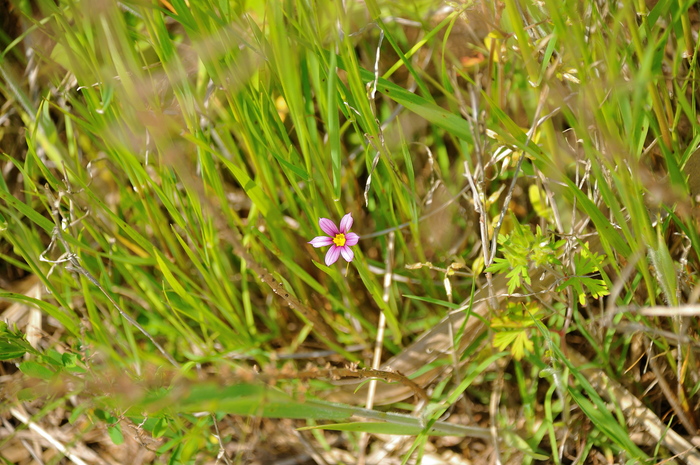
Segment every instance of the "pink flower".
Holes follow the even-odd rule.
[[[347,213],[341,220],[339,229],[330,219],[324,218],[319,218],[319,227],[330,237],[324,236],[319,236],[308,242],[315,248],[326,246],[331,246],[326,255],[325,260],[325,264],[329,266],[336,262],[341,254],[346,261],[350,262],[354,259],[354,254],[350,247],[356,245],[359,240],[359,236],[349,231],[353,223],[353,219],[351,213]]]

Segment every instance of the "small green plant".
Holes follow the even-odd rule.
[[[12,329],[4,322],[0,322],[0,360],[10,360],[21,357],[27,353],[34,354],[38,353],[27,340],[24,333],[16,329]]]
[[[498,242],[504,257],[497,257],[492,265],[488,267],[487,271],[499,274],[505,273],[508,278],[508,290],[510,294],[524,284],[531,284],[530,269],[531,263],[537,266],[562,265],[558,257],[559,249],[565,244],[565,240],[553,240],[553,237],[542,232],[538,225],[534,234],[528,227],[515,223],[514,231],[507,235],[499,235]]]
[[[570,286],[573,288],[579,303],[582,306],[586,304],[586,296],[589,295],[596,299],[609,294],[608,284],[602,279],[591,276],[602,272],[601,268],[606,258],[602,255],[591,251],[588,243],[585,243],[573,257],[573,275],[567,278],[558,286],[557,290],[560,291]]]
[[[520,360],[527,355],[533,352],[534,348],[534,344],[530,334],[530,329],[535,328],[534,320],[540,321],[544,317],[544,313],[536,302],[523,303],[521,302],[509,302],[505,311],[501,316],[495,317],[491,320],[491,327],[495,332],[493,344],[496,349],[500,350],[504,350],[509,347],[512,355],[516,360]]]
[[[545,269],[554,276],[568,276],[555,288],[559,293],[571,286],[580,305],[585,305],[587,297],[596,298],[609,294],[608,282],[593,275],[601,273],[605,257],[590,250],[588,243],[583,244],[572,256],[572,271],[566,270],[560,257],[565,240],[555,240],[553,236],[545,234],[538,225],[533,233],[531,229],[516,222],[513,231],[507,235],[498,235],[503,257],[497,257],[487,271],[504,274],[508,279],[508,292],[512,293],[525,285],[531,285],[532,265]],[[545,316],[536,302],[521,303],[509,302],[504,312],[491,320],[491,328],[496,332],[493,346],[500,350],[510,347],[511,354],[517,361],[533,351],[534,345],[528,330],[533,326],[535,321],[539,321]]]

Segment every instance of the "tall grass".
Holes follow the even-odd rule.
[[[458,4],[440,12],[432,2],[173,1],[160,3],[58,0],[15,5],[24,33],[5,38],[1,58],[3,181],[1,188],[3,297],[18,313],[5,312],[0,349],[8,384],[6,414],[20,430],[30,423],[48,428],[51,412],[64,411],[74,437],[59,454],[72,458],[71,448],[98,431],[123,450],[149,451],[142,461],[194,462],[262,460],[266,437],[289,444],[269,452],[297,454],[305,443],[328,461],[374,460],[378,435],[365,450],[367,432],[409,436],[392,454],[405,463],[447,450],[439,435],[464,437],[454,448],[472,459],[532,462],[660,461],[678,453],[662,436],[642,444],[630,433],[650,427],[625,406],[635,397],[675,434],[697,434],[696,320],[677,316],[681,305],[695,303],[699,245],[693,185],[699,175],[691,168],[698,143],[696,6],[691,2],[518,2]],[[307,243],[320,232],[319,217],[337,221],[348,212],[361,239],[351,263],[324,264],[324,251]],[[445,353],[410,354],[410,344],[430,328],[449,328]],[[381,379],[369,401],[362,389],[331,404],[338,378]],[[389,411],[355,406],[389,403],[389,384],[406,390]],[[375,360],[415,361],[410,373],[370,362],[376,340]],[[618,399],[590,380],[604,376],[631,398]],[[438,322],[455,308],[462,318],[455,326]],[[645,316],[642,308],[667,306],[666,316]],[[16,434],[5,434],[0,449],[16,448]],[[18,278],[37,279],[30,292],[17,287]],[[599,369],[592,378],[579,352]],[[692,452],[676,459],[696,463]]]

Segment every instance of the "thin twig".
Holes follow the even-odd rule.
[[[219,451],[217,455],[216,464],[218,464],[219,460],[222,459],[226,465],[232,465],[229,459],[222,441],[220,433],[218,426],[218,422],[215,414],[211,414],[211,416],[215,431],[215,436],[218,442],[219,447]]]

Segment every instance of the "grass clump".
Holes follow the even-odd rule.
[[[167,463],[353,463],[447,461],[456,455],[478,463],[568,463],[653,462],[700,463],[689,439],[697,435],[697,279],[700,238],[697,233],[698,155],[697,51],[698,9],[694,2],[462,2],[440,5],[430,2],[176,2],[38,1],[5,4],[0,65],[0,150],[4,177],[0,189],[2,326],[0,332],[4,405],[0,450],[7,462]],[[323,263],[326,250],[311,247],[322,217],[337,223],[350,212],[360,239],[351,262]]]

